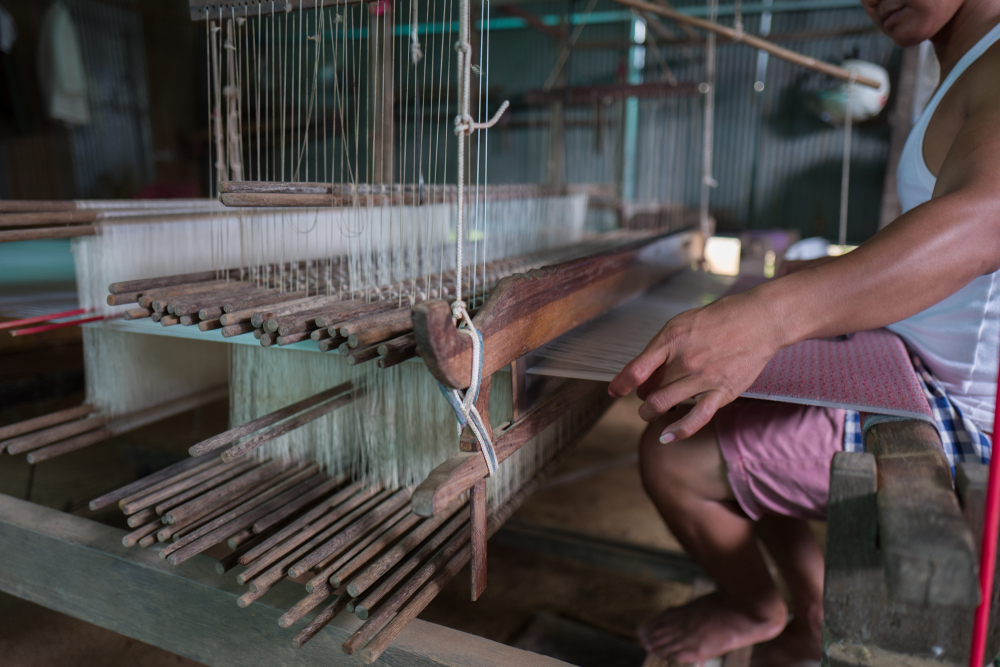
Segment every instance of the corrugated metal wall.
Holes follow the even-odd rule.
[[[790,227],[805,234],[836,238],[844,130],[824,123],[806,109],[805,98],[812,92],[835,87],[834,80],[772,57],[766,59],[762,92],[755,91],[759,54],[749,47],[720,40],[717,52],[714,173],[718,186],[712,190],[711,209],[723,229]],[[698,206],[701,168],[703,100],[700,96],[640,100],[639,107],[635,201],[679,202],[692,207]],[[778,44],[834,64],[852,56],[886,66],[894,82],[900,54],[890,40],[876,31],[860,6],[854,8],[773,13],[769,33]],[[558,54],[554,40],[534,30],[495,31],[490,37],[490,102],[542,87]],[[888,142],[885,111],[877,119],[855,126],[852,148],[848,239],[859,243],[877,230]],[[600,151],[593,108],[571,107],[567,113],[566,182],[620,182],[622,105],[616,101],[605,108],[608,125]],[[490,133],[490,181],[545,181],[549,141],[546,108],[515,111],[507,128]],[[627,73],[629,22],[585,26],[569,64],[569,85],[622,82]],[[670,45],[658,40],[661,53],[677,80],[700,82],[704,75],[704,50],[697,44]],[[586,3],[578,1],[568,10],[565,3],[532,3],[526,7],[538,15],[585,11]],[[661,66],[647,47],[643,80],[660,80]],[[759,34],[761,14],[744,15],[744,30]],[[601,2],[594,13],[614,11],[618,6]],[[719,22],[732,24],[731,12]],[[704,5],[696,2],[677,3],[681,6]]]

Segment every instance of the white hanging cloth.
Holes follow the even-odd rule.
[[[88,88],[82,55],[75,27],[68,9],[60,2],[54,2],[46,13],[41,26],[38,56],[38,75],[46,112],[50,118],[71,125],[88,125],[91,120],[88,99]]]

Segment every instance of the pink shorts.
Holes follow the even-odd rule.
[[[843,448],[845,410],[767,401],[739,400],[717,412],[714,421],[719,446],[727,467],[727,476],[738,503],[751,519],[758,520],[767,513],[812,520],[825,520],[829,491],[830,466],[834,454]]]

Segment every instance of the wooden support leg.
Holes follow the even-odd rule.
[[[481,479],[470,490],[471,525],[472,529],[470,542],[471,554],[470,568],[471,574],[471,600],[476,601],[486,588],[487,580],[487,512],[486,479]]]

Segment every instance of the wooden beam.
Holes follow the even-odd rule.
[[[541,106],[564,100],[567,105],[588,105],[621,99],[634,98],[642,99],[681,96],[698,96],[698,84],[693,82],[678,82],[676,85],[664,82],[648,82],[636,84],[604,84],[588,86],[577,86],[566,88],[555,88],[547,91],[540,89],[524,92],[524,103],[530,106]]]
[[[699,254],[700,236],[691,231],[654,237],[584,258],[507,277],[499,282],[473,320],[484,339],[484,376],[507,366],[513,361],[565,332],[661,282],[681,268],[685,267]],[[442,300],[429,300],[414,306],[414,328],[419,353],[433,375],[445,386],[462,389],[470,385],[472,343],[468,336],[459,333],[453,322],[449,305]]]
[[[498,10],[510,16],[523,19],[528,25],[528,26],[558,42],[563,39],[564,32],[561,28],[545,24],[539,16],[528,11],[517,5],[508,4],[510,5],[501,5],[497,7]]]
[[[243,591],[231,576],[218,576],[214,559],[200,555],[175,568],[159,558],[155,549],[127,549],[120,544],[124,531],[0,494],[0,553],[4,553],[0,577],[0,590],[213,667],[268,667],[279,664],[289,667],[319,665],[356,667],[358,660],[341,652],[341,646],[361,623],[353,615],[341,614],[301,649],[294,648],[295,629],[281,629],[277,620],[303,596],[302,586],[288,581],[277,584],[263,600],[242,611],[235,602]],[[386,651],[380,664],[413,667],[451,666],[492,667],[515,664],[524,667],[567,667],[563,662],[415,619]]]
[[[203,21],[208,14],[210,18],[218,19],[221,12],[222,18],[245,17],[256,17],[260,15],[281,14],[302,9],[314,9],[320,7],[333,7],[346,4],[359,4],[369,0],[244,0],[238,3],[222,0],[189,0],[191,21]]]
[[[935,606],[975,607],[979,602],[978,559],[971,532],[966,524],[953,489],[949,465],[943,453],[936,428],[926,422],[914,420],[900,420],[880,423],[870,427],[865,434],[865,448],[875,456],[878,474],[878,523],[880,551],[889,591],[893,598],[908,603]]]

